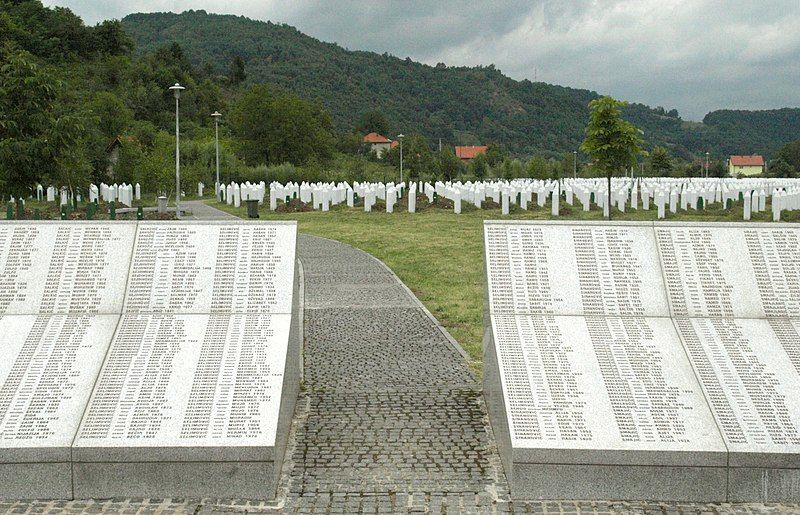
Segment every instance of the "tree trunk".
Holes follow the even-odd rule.
[[[611,221],[611,211],[612,205],[611,198],[612,200],[611,187],[611,182],[612,174],[608,172],[607,177],[607,184],[608,190],[607,195],[608,195],[607,199],[608,205],[608,214],[607,219]]]

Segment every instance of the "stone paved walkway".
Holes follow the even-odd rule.
[[[277,499],[269,502],[210,499],[119,499],[103,501],[52,501],[30,502],[0,501],[0,512],[21,513],[211,513],[242,512],[321,513],[521,513],[586,514],[617,513],[657,514],[698,513],[800,513],[799,505],[718,505],[661,503],[563,502],[511,503],[482,400],[480,385],[468,370],[458,350],[419,303],[383,264],[365,253],[342,244],[310,236],[300,236],[299,253],[305,275],[305,309],[304,388],[299,399]]]
[[[225,220],[240,219],[236,216],[221,210],[217,209],[201,200],[181,201],[181,209],[192,213],[189,215],[184,215],[184,220]]]

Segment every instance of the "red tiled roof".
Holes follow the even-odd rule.
[[[363,141],[366,143],[374,144],[381,143],[391,143],[391,140],[377,133],[373,132],[364,136]]]
[[[764,158],[759,155],[752,155],[750,156],[731,156],[730,161],[733,166],[764,166]]]
[[[456,156],[462,159],[473,159],[476,155],[481,154],[485,154],[487,150],[487,146],[456,146],[455,149]]]

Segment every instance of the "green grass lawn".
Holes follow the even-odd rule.
[[[483,304],[484,290],[483,221],[489,219],[551,219],[549,204],[544,208],[527,211],[516,209],[504,218],[499,209],[480,210],[465,205],[462,215],[455,215],[452,211],[427,207],[414,214],[406,212],[404,201],[392,214],[375,211],[366,214],[361,210],[338,206],[325,213],[318,211],[298,213],[273,213],[263,204],[258,212],[262,220],[298,220],[300,232],[325,237],[346,243],[368,252],[386,263],[404,282],[468,352],[472,368],[480,374],[482,362]],[[707,210],[668,216],[668,220],[715,221],[734,221],[742,219],[742,206],[735,206],[729,213],[712,204]],[[602,211],[582,212],[579,207],[571,208],[562,202],[561,219],[602,220]],[[630,211],[613,214],[615,220],[655,220],[657,215],[655,209],[648,211]],[[246,209],[223,205],[211,200],[209,204],[242,217],[246,217]],[[771,211],[753,215],[753,221],[771,221]],[[790,221],[800,221],[800,212],[789,214]]]

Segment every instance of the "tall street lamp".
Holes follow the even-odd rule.
[[[178,83],[175,84],[168,89],[174,92],[176,111],[176,155],[175,159],[176,165],[176,218],[181,219],[180,202],[181,191],[180,184],[180,154],[179,131],[179,100],[181,91],[186,89]]]
[[[573,178],[576,179],[577,175],[577,151],[573,151],[574,158],[573,159],[574,170],[573,171]]]
[[[218,201],[222,203],[221,194],[220,172],[219,157],[219,141],[218,126],[219,120],[222,114],[216,111],[210,115],[214,118],[215,128],[215,139],[216,161],[216,180],[215,193]]]
[[[400,145],[400,182],[402,185],[403,181],[403,141],[404,135],[400,133],[397,137],[399,141]]]
[[[706,178],[708,178],[709,168],[709,152],[706,152],[705,174]]]

